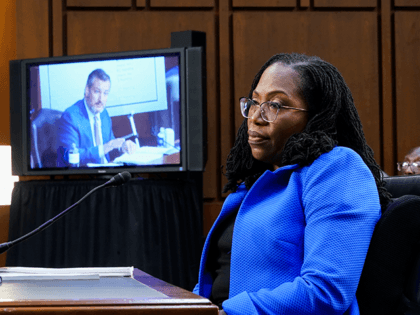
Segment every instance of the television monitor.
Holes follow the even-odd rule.
[[[127,171],[134,173],[203,171],[206,161],[205,72],[202,47],[180,47],[163,49],[29,59],[10,61],[10,121],[12,156],[12,174],[19,175],[111,174]]]

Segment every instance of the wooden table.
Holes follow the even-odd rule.
[[[98,313],[105,314],[173,314],[186,315],[190,314],[217,315],[219,309],[208,300],[181,288],[171,285],[135,268],[134,273],[134,279],[128,278],[101,278],[101,280],[63,280],[59,281],[45,280],[35,280],[27,282],[21,281],[3,282],[0,286],[0,311],[5,313],[24,314],[31,312],[47,314],[94,314]],[[131,285],[121,286],[123,280]]]

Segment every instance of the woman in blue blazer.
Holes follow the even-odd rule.
[[[248,96],[240,99],[241,112],[245,118],[226,164],[227,184],[223,191],[231,191],[217,219],[207,237],[202,255],[198,283],[194,289],[195,293],[208,298],[220,307],[220,314],[236,315],[255,314],[359,314],[356,291],[373,230],[381,214],[381,205],[385,207],[390,198],[384,187],[381,172],[365,139],[359,117],[350,92],[341,75],[335,67],[317,57],[295,54],[278,54],[269,59],[256,76]]]

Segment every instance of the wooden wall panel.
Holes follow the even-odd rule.
[[[232,0],[232,6],[235,7],[286,7],[284,8],[296,7],[297,3],[296,0]]]
[[[123,7],[131,7],[133,1],[129,0],[67,0],[67,6],[70,7]]]
[[[15,0],[8,0],[0,3],[0,32],[1,36],[0,55],[0,95],[1,99],[0,112],[0,145],[10,145],[10,106],[9,108],[10,96],[9,60],[16,59],[16,18],[15,20],[16,12]],[[6,177],[1,180],[6,180]]]
[[[0,231],[0,243],[3,243],[8,241],[9,230],[9,226],[10,210],[10,206],[0,205],[0,222],[1,226]],[[6,253],[0,254],[0,267],[6,266],[6,262],[7,252]]]
[[[203,11],[193,12],[184,12],[180,11],[174,12],[152,12],[148,11],[126,12],[115,12],[101,11],[97,12],[85,11],[70,11],[67,18],[68,24],[68,55],[92,53],[167,48],[171,45],[170,40],[171,32],[190,30],[205,31],[207,40],[207,94],[208,124],[209,128],[208,137],[209,149],[207,166],[204,175],[204,197],[209,198],[216,198],[218,193],[217,186],[217,176],[220,166],[217,150],[213,150],[218,146],[216,133],[210,131],[219,126],[216,104],[216,98],[215,45],[214,17],[212,13]]]
[[[34,1],[16,0],[16,16],[20,18],[16,18],[16,39],[17,59],[47,57],[49,56],[49,24],[48,20],[49,6],[49,0],[44,0]]]
[[[188,7],[195,8],[199,7],[208,8],[214,7],[215,3],[214,2],[216,1],[212,0],[150,0],[150,6],[153,7]]]
[[[234,76],[235,100],[244,95],[248,94],[253,78],[265,61],[275,54],[281,52],[298,52],[318,56],[336,66],[342,74],[351,90],[363,124],[366,137],[375,152],[375,156],[380,156],[380,124],[379,95],[377,26],[376,13],[364,12],[243,12],[234,14],[233,30],[234,50]],[[239,109],[239,105],[235,105],[236,130],[243,119]],[[265,23],[255,23],[251,21],[265,21]],[[277,34],[274,41],[272,34]]]
[[[53,41],[52,50],[52,56],[63,56],[63,13],[62,15],[63,9],[63,2],[60,0],[53,0],[52,3],[52,43]]]
[[[393,87],[394,83],[393,54],[392,27],[393,24],[391,14],[391,0],[383,0],[381,4],[381,47],[381,59],[382,63],[381,68],[382,92],[381,97],[382,95],[382,128],[383,132],[382,137],[382,142],[383,154],[381,163],[384,171],[388,174],[393,175],[396,169],[396,164],[395,149],[396,143],[394,135],[396,129],[394,115],[395,106],[394,101],[394,96],[395,92]]]
[[[377,6],[377,0],[314,0],[314,7],[335,8],[369,8],[367,7],[373,8]]]
[[[232,52],[232,15],[227,1],[221,1],[219,9],[219,51],[220,65],[219,69],[220,87],[219,93],[220,97],[219,105],[220,103],[220,146],[218,146],[221,165],[225,165],[227,157],[234,142],[236,132],[233,118],[235,111],[235,101],[233,95],[233,60],[231,52]],[[227,182],[226,177],[220,174],[220,191]]]
[[[397,144],[397,157],[400,162],[409,150],[414,147],[420,146],[420,87],[420,60],[419,56],[420,46],[420,12],[395,12],[395,44],[396,74],[396,108],[397,128],[396,132]]]
[[[394,4],[396,8],[397,7],[420,7],[420,0],[395,0]]]

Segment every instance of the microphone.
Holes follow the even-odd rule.
[[[125,171],[120,173],[119,173],[113,177],[101,187],[107,187],[111,186],[113,187],[121,185],[127,182],[131,179],[131,175],[129,172]]]
[[[96,187],[90,191],[78,201],[57,215],[34,230],[19,238],[13,241],[8,242],[0,244],[0,254],[4,253],[13,246],[27,239],[33,235],[43,230],[49,226],[67,213],[78,205],[85,199],[94,192],[102,188],[107,187],[113,186],[113,187],[121,185],[127,182],[131,179],[131,174],[126,171],[117,174],[108,181],[100,186]]]

